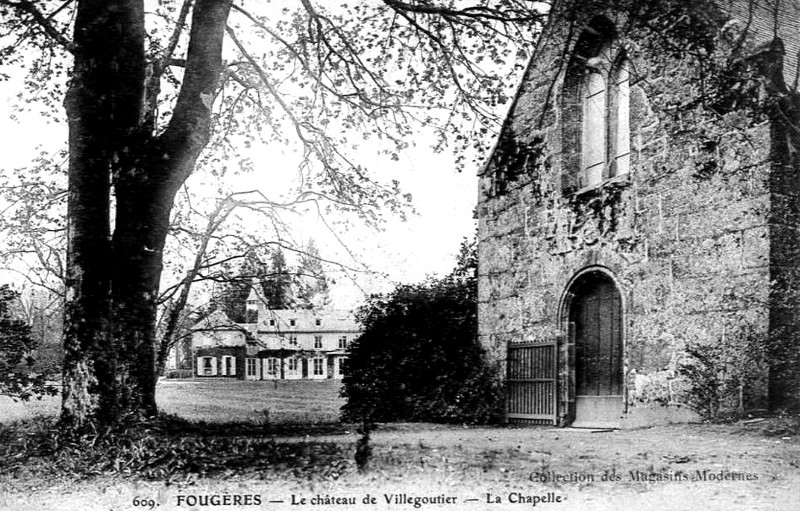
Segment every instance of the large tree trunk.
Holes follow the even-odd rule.
[[[69,126],[69,139],[67,301],[65,322],[62,421],[70,427],[77,427],[89,420],[95,405],[93,394],[98,398],[100,420],[114,420],[117,407],[117,391],[115,387],[116,349],[109,331],[110,293],[111,283],[108,264],[110,253],[109,237],[110,184],[119,154],[135,133],[141,114],[141,99],[144,82],[144,41],[142,0],[86,0],[79,2],[75,23],[73,75],[65,102]]]
[[[113,325],[112,334],[120,347],[120,358],[122,362],[117,369],[117,378],[121,385],[121,399],[123,410],[134,412],[140,411],[147,415],[154,415],[157,411],[155,399],[155,326],[157,299],[163,259],[162,255],[169,218],[169,211],[172,201],[156,206],[152,194],[135,187],[118,186],[116,227],[113,239],[113,252],[114,270],[112,279]]]
[[[152,140],[140,154],[141,158],[121,173],[117,185],[117,214],[113,241],[115,270],[112,280],[112,302],[114,306],[114,334],[124,348],[124,367],[118,368],[118,373],[125,381],[125,404],[129,411],[141,411],[148,415],[156,413],[155,388],[156,383],[155,342],[155,327],[157,299],[170,213],[179,188],[193,170],[200,153],[208,142],[213,102],[222,68],[221,52],[226,24],[232,0],[199,0],[194,7],[184,78],[172,118],[163,134]]]
[[[62,421],[68,427],[78,427],[93,418],[109,424],[130,413],[156,414],[155,331],[156,303],[170,213],[177,190],[192,171],[200,152],[208,141],[211,109],[221,68],[222,42],[231,0],[199,0],[195,3],[183,84],[170,122],[161,136],[145,133],[143,112],[145,101],[144,13],[142,0],[81,0],[75,23],[75,67],[66,103],[70,132],[70,155],[68,213],[68,281]],[[110,234],[111,186],[115,190],[116,205],[113,239]]]

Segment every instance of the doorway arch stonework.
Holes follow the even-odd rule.
[[[625,345],[625,310],[624,295],[616,277],[609,269],[601,266],[591,266],[577,272],[566,286],[560,309],[560,322],[564,336],[559,350],[560,374],[560,415],[562,424],[571,424],[576,427],[619,427],[626,407],[624,355]]]

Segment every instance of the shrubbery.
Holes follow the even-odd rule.
[[[696,343],[688,343],[686,347],[687,356],[679,366],[679,372],[689,386],[687,398],[690,405],[706,419],[716,421],[737,416],[751,408],[753,404],[761,402],[761,398],[750,394],[755,390],[764,388],[767,382],[762,380],[766,370],[762,365],[764,360],[763,339],[746,328],[742,328],[731,333],[717,342],[708,344]]]
[[[477,341],[477,289],[474,248],[464,244],[458,268],[453,273],[442,279],[429,279],[423,284],[398,286],[389,296],[372,298],[359,310],[358,318],[363,327],[363,334],[351,346],[341,393],[348,401],[343,408],[345,420],[362,421],[428,421],[474,423],[486,423],[502,415],[503,395],[498,371],[487,363],[484,352]]]

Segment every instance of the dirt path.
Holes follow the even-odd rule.
[[[761,425],[687,425],[614,432],[543,428],[466,428],[429,425],[398,425],[379,428],[372,436],[373,454],[368,472],[357,473],[352,457],[343,460],[321,477],[303,469],[314,460],[299,460],[297,467],[243,477],[232,475],[213,479],[193,478],[172,484],[124,481],[103,475],[89,481],[51,482],[31,492],[10,491],[0,496],[0,509],[119,509],[155,509],[166,510],[199,509],[273,509],[277,510],[382,509],[516,510],[529,509],[574,510],[792,510],[800,508],[800,439],[782,433],[765,435]],[[330,442],[345,446],[345,452],[352,453],[357,435],[351,432],[339,436],[275,438],[279,442]]]
[[[416,459],[419,466],[428,465],[426,472],[445,473],[461,487],[490,498],[480,500],[484,508],[500,509],[485,502],[499,496],[504,508],[519,509],[521,505],[509,503],[509,492],[518,491],[523,494],[544,495],[554,492],[566,499],[561,503],[538,504],[549,509],[800,509],[800,443],[796,437],[765,436],[758,431],[736,426],[695,426],[662,427],[630,431],[596,432],[565,429],[511,429],[431,430],[421,434],[410,431],[378,433],[375,438],[377,456],[401,459]],[[391,455],[405,450],[405,455]]]

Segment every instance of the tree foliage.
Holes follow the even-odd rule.
[[[489,131],[499,123],[494,107],[507,101],[517,72],[543,15],[537,4],[515,0],[433,3],[413,1],[346,4],[330,10],[309,0],[285,9],[228,0],[193,0],[158,2],[138,0],[1,0],[3,37],[0,53],[5,61],[27,69],[26,92],[40,99],[37,109],[56,119],[66,118],[69,129],[66,179],[59,190],[48,190],[41,182],[27,183],[66,207],[67,222],[58,225],[57,216],[28,215],[40,240],[52,222],[62,245],[39,243],[28,252],[41,258],[66,246],[66,256],[52,260],[65,285],[63,425],[76,428],[95,418],[112,423],[129,413],[155,414],[155,372],[163,347],[173,342],[189,287],[208,263],[203,249],[197,252],[200,264],[188,269],[171,299],[160,294],[163,267],[172,262],[164,255],[178,194],[198,167],[220,184],[230,161],[245,172],[256,167],[243,152],[253,142],[298,146],[299,199],[321,211],[339,211],[375,225],[384,209],[400,210],[409,201],[396,182],[381,182],[348,152],[354,145],[351,133],[360,133],[366,141],[389,141],[382,154],[395,159],[418,127],[430,131],[439,147],[451,140],[463,147],[486,148]],[[156,357],[158,306],[166,305],[166,337]],[[474,137],[462,133],[464,123],[473,125]],[[286,171],[267,167],[265,174]]]
[[[1,285],[0,290],[0,395],[5,395],[16,399],[27,400],[34,396],[39,396],[47,394],[55,394],[55,388],[46,380],[49,375],[42,373],[37,374],[32,372],[35,361],[32,354],[39,345],[32,335],[30,326],[23,321],[14,317],[12,310],[13,303],[19,299],[19,293],[12,290],[6,285]]]
[[[266,250],[263,259],[253,249],[247,252],[236,268],[224,270],[215,277],[218,285],[211,306],[224,312],[233,321],[239,323],[250,322],[246,310],[246,300],[254,290],[258,299],[271,309],[305,308],[303,309],[324,308],[330,303],[329,296],[328,280],[320,253],[312,239],[298,255],[298,263],[290,266],[280,245]]]
[[[213,307],[224,312],[231,321],[238,323],[247,323],[246,301],[253,285],[260,285],[266,278],[269,272],[268,267],[257,258],[252,251],[247,253],[236,269],[232,269],[221,276],[216,296],[212,297]]]
[[[351,346],[344,376],[342,395],[348,399],[343,409],[346,419],[361,421],[431,421],[481,423],[492,421],[502,414],[503,395],[497,369],[488,364],[477,338],[477,292],[475,247],[468,248],[465,244],[458,268],[444,278],[431,278],[420,284],[399,286],[386,297],[372,297],[357,313],[364,332]]]

